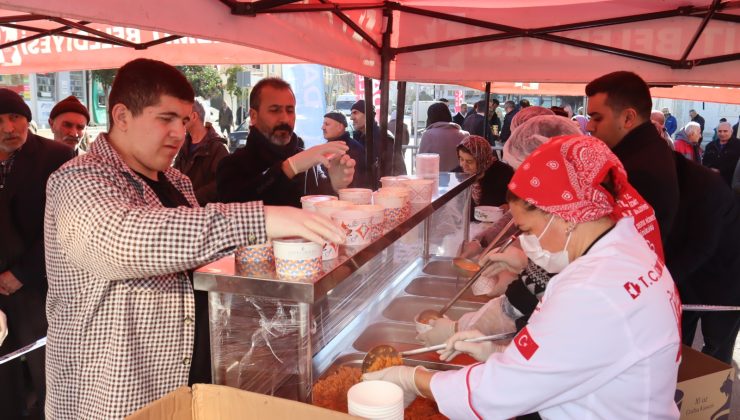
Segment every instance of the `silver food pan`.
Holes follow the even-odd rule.
[[[384,344],[390,345],[400,352],[416,349],[424,346],[424,344],[416,340],[417,332],[414,324],[409,324],[389,321],[372,324],[366,328],[353,344],[354,349],[361,352],[366,352],[377,345]],[[408,356],[407,359],[412,360],[418,360],[436,363],[440,363],[439,356],[436,352],[429,352],[416,355]],[[457,366],[472,364],[476,361],[466,354],[461,354],[448,363]]]
[[[365,353],[351,353],[338,357],[316,380],[318,381],[332,374],[342,367],[356,367],[360,370]],[[453,370],[459,369],[461,366],[438,362],[419,360],[404,358],[403,361],[406,366],[416,366],[420,365],[428,369],[440,371]]]
[[[461,275],[459,271],[454,267],[451,259],[446,259],[444,260],[434,260],[427,263],[422,270],[425,274],[436,276],[455,278],[459,277],[462,279],[470,277]]]
[[[383,312],[383,316],[388,319],[395,321],[413,323],[416,315],[426,309],[431,309],[440,310],[448,301],[448,299],[433,298],[422,296],[400,296],[390,302]],[[472,312],[480,308],[483,304],[463,301],[458,301],[446,312],[447,317],[453,320],[457,320],[465,313]]]
[[[467,279],[461,277],[459,281],[455,278],[431,277],[424,276],[416,278],[405,288],[405,292],[411,295],[441,298],[451,298],[456,294],[459,289],[463,287]],[[488,301],[491,297],[483,296],[475,296],[469,288],[461,297],[459,301],[466,301],[484,303]]]

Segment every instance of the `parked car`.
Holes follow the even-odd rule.
[[[249,125],[248,120],[240,124],[236,129],[229,133],[228,138],[229,142],[228,146],[231,153],[237,149],[237,148],[245,146],[247,141],[247,137],[249,133]]]

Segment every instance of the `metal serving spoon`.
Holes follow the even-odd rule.
[[[362,373],[366,373],[370,367],[377,359],[382,357],[389,358],[398,358],[406,356],[415,355],[444,349],[447,346],[443,343],[437,345],[422,347],[417,349],[399,352],[392,346],[385,344],[376,346],[370,349],[363,359],[362,368]],[[508,332],[506,333],[497,334],[462,340],[466,342],[472,342],[495,341],[513,338],[517,332]]]

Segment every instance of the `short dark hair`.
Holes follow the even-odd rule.
[[[484,112],[486,104],[486,101],[484,100],[480,100],[475,103],[474,107],[477,112]]]
[[[445,103],[441,102],[437,102],[429,106],[427,110],[427,121],[426,128],[437,122],[452,122],[452,118],[449,109]]]
[[[632,72],[624,71],[617,71],[600,77],[587,84],[585,89],[587,97],[591,97],[599,93],[605,93],[607,97],[605,103],[608,106],[615,112],[620,112],[626,108],[633,108],[641,118],[649,120],[652,109],[652,101],[649,88],[645,81],[636,74]]]
[[[514,102],[510,100],[506,100],[504,104],[504,107],[510,107],[514,108],[516,106]]]
[[[496,107],[500,104],[500,101],[496,98],[492,98],[491,101],[494,105],[494,109]]]
[[[192,86],[182,72],[170,65],[161,61],[141,58],[129,62],[119,69],[114,79],[109,97],[108,111],[109,125],[113,126],[112,110],[115,105],[121,103],[127,107],[134,117],[140,115],[146,107],[159,104],[162,95],[168,95],[193,104],[195,95]]]
[[[519,104],[521,108],[525,108],[530,106],[530,102],[526,99],[522,99],[519,103]]]
[[[249,105],[250,109],[258,110],[261,99],[261,91],[268,86],[277,90],[289,90],[294,97],[296,97],[289,83],[282,79],[277,77],[270,77],[268,78],[263,78],[253,87],[249,97]]]

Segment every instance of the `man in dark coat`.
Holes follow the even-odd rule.
[[[740,157],[740,140],[731,137],[732,133],[731,125],[727,122],[721,122],[717,128],[718,139],[709,143],[705,149],[702,159],[702,164],[707,167],[719,173],[728,185],[731,185],[735,168]]]
[[[388,132],[383,136],[381,136],[379,124],[374,120],[375,109],[371,104],[367,109],[364,100],[359,100],[352,105],[350,119],[352,120],[354,129],[353,138],[363,145],[367,151],[366,136],[367,129],[366,124],[366,112],[370,112],[373,117],[373,161],[378,168],[379,177],[385,176],[406,175],[406,168],[402,153],[395,153],[394,145],[395,141],[392,133]],[[382,167],[378,166],[381,159],[382,155]]]
[[[705,125],[705,119],[693,109],[692,108],[689,112],[690,118],[691,116],[691,121],[696,122],[700,125],[702,134],[702,136],[704,131]],[[701,138],[699,143],[701,144]]]
[[[371,188],[369,181],[370,174],[368,173],[365,158],[365,148],[360,143],[353,139],[347,130],[348,124],[345,115],[340,112],[331,112],[324,115],[324,121],[322,125],[322,130],[324,138],[329,142],[336,141],[342,141],[349,147],[348,154],[355,162],[355,171],[353,180],[349,187],[366,188]]]
[[[492,142],[493,138],[491,131],[491,125],[495,125],[501,128],[501,123],[495,111],[499,104],[498,100],[494,98],[489,108],[489,115],[488,120],[485,115],[485,100],[478,101],[475,105],[475,112],[466,117],[462,126],[462,129],[473,135],[478,135],[485,138],[490,142]]]
[[[468,104],[464,103],[460,105],[460,111],[452,117],[452,121],[462,127],[463,124],[468,113]]]
[[[46,183],[50,174],[73,156],[73,149],[66,145],[37,136],[28,130],[29,122],[32,118],[31,111],[19,95],[9,89],[0,89],[0,216],[0,311],[6,312],[10,334],[0,349],[0,356],[9,353],[36,341],[46,335],[47,325],[45,310],[47,287],[44,253],[43,228],[46,194]],[[45,396],[44,349],[38,349],[27,355],[26,359],[31,383],[27,384],[22,363],[19,358],[0,366],[0,404],[5,418],[19,418],[25,413],[43,418],[43,404]],[[29,407],[25,404],[34,398],[36,405]],[[29,389],[33,392],[32,396],[25,395]]]
[[[607,144],[624,165],[630,183],[654,209],[664,243],[673,226],[679,202],[679,190],[673,153],[650,121],[652,102],[648,85],[635,73],[620,71],[602,76],[590,82],[586,87],[586,94],[588,98],[588,113],[591,118],[587,124],[587,129],[592,135]]]
[[[734,193],[716,173],[683,157],[679,152],[674,153],[681,198],[673,228],[665,244],[666,258],[669,262],[669,269],[678,287],[682,301],[686,304],[719,305],[737,305],[740,299],[740,203]],[[726,363],[731,363],[734,345],[740,323],[740,311],[709,312],[684,311],[682,319],[683,343],[692,345],[697,325],[700,318],[704,345],[703,352]]]
[[[234,119],[233,113],[231,109],[224,101],[221,108],[219,112],[219,120],[218,120],[221,131],[227,135],[230,134]]]
[[[222,159],[217,170],[217,190],[220,201],[228,203],[262,200],[265,205],[286,205],[300,207],[300,196],[314,194],[330,194],[349,185],[353,178],[355,161],[346,154],[349,148],[344,142],[335,141],[305,149],[304,142],[293,132],[296,118],[295,108],[296,100],[290,85],[280,78],[265,78],[255,85],[250,94],[250,120],[252,124],[245,147]]]
[[[173,167],[179,170],[191,180],[196,197],[200,205],[204,206],[208,203],[217,201],[216,184],[216,170],[221,160],[229,154],[223,140],[211,126],[207,127],[204,125],[205,117],[204,107],[197,101],[195,101],[190,119],[186,126],[187,135],[184,143],[175,159]]]
[[[517,112],[516,106],[514,102],[509,100],[505,102],[504,107],[505,113],[503,124],[501,131],[500,139],[503,143],[507,141],[511,134],[511,122],[513,118]]]

